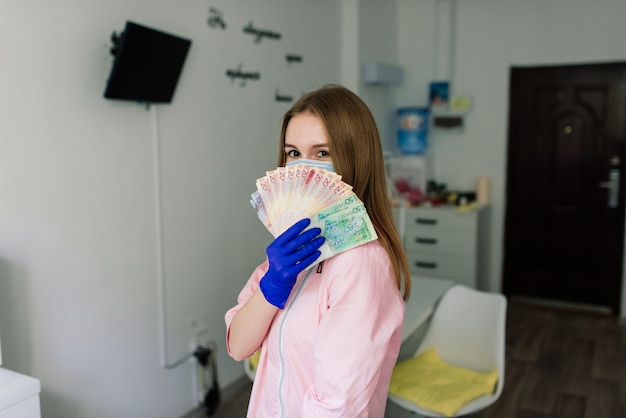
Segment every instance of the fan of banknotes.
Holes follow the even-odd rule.
[[[274,237],[277,237],[296,222],[304,218],[311,218],[310,228],[319,226],[326,241],[320,249],[322,253],[316,263],[347,250],[377,239],[377,234],[363,204],[352,190],[351,186],[342,181],[340,175],[321,168],[300,164],[284,167],[280,167],[267,173],[256,181],[257,190],[251,195],[251,204],[255,209],[259,218]]]

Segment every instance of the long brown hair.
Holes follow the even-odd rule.
[[[337,173],[341,175],[343,181],[352,186],[355,193],[364,204],[378,236],[378,240],[389,256],[395,273],[397,286],[403,294],[404,300],[408,300],[411,289],[411,278],[406,256],[392,217],[391,205],[387,188],[383,155],[379,134],[374,118],[366,104],[355,94],[344,87],[336,85],[328,85],[302,96],[283,117],[278,156],[278,166],[284,166],[286,159],[284,148],[287,125],[293,116],[306,112],[312,113],[321,119],[329,140],[329,149],[334,167]]]

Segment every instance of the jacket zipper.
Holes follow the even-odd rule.
[[[285,324],[292,309],[294,303],[314,269],[310,268],[306,275],[300,284],[281,321],[279,332],[279,339],[278,343],[279,347],[279,355],[280,373],[278,393],[279,397],[279,417],[282,418],[284,415],[284,396],[283,396],[285,368],[284,361],[284,347],[283,345]]]

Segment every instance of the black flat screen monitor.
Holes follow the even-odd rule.
[[[128,21],[124,30],[116,40],[111,52],[114,56],[112,67],[104,94],[105,98],[112,99],[129,100],[148,103],[170,103],[172,98],[190,46],[192,41]]]

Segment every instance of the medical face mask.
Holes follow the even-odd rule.
[[[312,167],[320,168],[331,172],[335,172],[335,170],[332,162],[326,161],[315,160],[307,159],[298,159],[296,160],[290,161],[285,164],[285,166],[292,166],[302,164]]]

